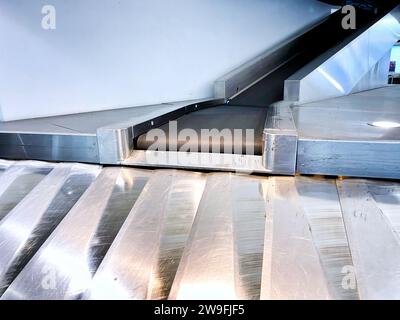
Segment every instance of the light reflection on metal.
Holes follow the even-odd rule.
[[[305,103],[319,101],[349,94],[381,87],[387,85],[388,66],[390,61],[390,50],[400,37],[400,25],[398,19],[400,15],[400,6],[398,6],[376,23],[375,23],[357,37],[348,43],[344,42],[340,42],[337,46],[326,52],[299,70],[285,81],[284,93],[286,101],[294,101],[298,103]]]
[[[376,127],[387,129],[395,128],[399,128],[400,127],[400,123],[396,122],[388,121],[376,121],[372,123],[369,125]]]
[[[184,249],[204,188],[205,178],[201,174],[170,171],[155,173],[147,184],[141,195],[115,240],[99,269],[85,298],[96,299],[166,299],[170,289]]]
[[[146,172],[132,169],[118,168],[104,168],[96,180],[89,188],[12,283],[2,297],[5,299],[79,299],[89,286],[92,277],[112,242],[115,236],[141,191],[151,171]],[[128,182],[119,186],[115,184],[120,176]],[[50,277],[55,277],[48,288],[45,280]]]
[[[298,193],[295,184],[295,180],[291,178],[271,178],[267,194],[267,218],[265,234],[262,286],[261,293],[261,299],[330,299],[328,284],[325,279],[324,272],[316,249],[314,245],[311,230],[305,213],[300,203]]]
[[[100,167],[81,165],[61,164],[56,166],[10,213],[0,222],[0,256],[2,257],[0,261],[0,296],[19,272],[34,254],[87,188],[100,171]]]
[[[208,177],[205,189],[192,230],[190,238],[176,276],[169,298],[174,299],[259,299],[260,290],[265,212],[265,203],[263,197],[263,189],[267,182],[266,178],[254,179],[237,176],[231,174],[223,175],[216,174]]]
[[[61,217],[65,212],[63,199],[75,200],[77,188],[83,192],[88,181],[77,179],[72,184],[68,178],[72,172],[85,175],[100,169],[94,166],[66,164],[54,164],[52,170],[44,163],[34,162],[16,165],[22,167],[48,168],[45,176],[9,213],[0,224],[0,266],[14,266],[15,278],[3,295],[2,299],[204,299],[389,299],[400,298],[398,268],[400,261],[400,219],[398,213],[400,202],[400,183],[392,181],[349,179],[338,180],[319,177],[266,177],[219,173],[212,174],[165,170],[146,171],[123,168],[105,168],[58,225],[43,244],[36,243],[28,254],[16,244],[29,247],[24,239],[31,234],[37,235],[35,225],[48,228],[39,221],[52,213]],[[15,163],[0,177],[0,181],[14,172]],[[6,188],[0,196],[6,196],[10,189]],[[20,266],[18,258],[28,259]],[[355,278],[347,284],[346,277]]]
[[[362,299],[400,299],[400,278],[399,274],[400,256],[399,220],[400,192],[399,182],[346,179],[337,182],[348,237],[357,277],[357,285]]]

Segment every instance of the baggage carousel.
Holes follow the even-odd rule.
[[[253,176],[230,173],[204,173],[173,170],[149,170],[68,163],[51,163],[31,161],[2,161],[0,181],[0,288],[1,299],[400,299],[400,247],[399,228],[400,182],[392,181],[344,178],[338,179],[320,176],[274,177]]]
[[[359,11],[358,30],[344,30],[340,27],[341,13],[334,14],[263,55],[216,81],[214,97],[196,100],[0,123],[0,299],[368,299],[400,299],[400,85],[379,85],[389,49],[400,37],[400,7],[393,6],[377,13]],[[360,51],[368,55],[367,63],[357,63]],[[336,26],[339,32],[325,35]]]

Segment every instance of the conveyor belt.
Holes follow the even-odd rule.
[[[391,181],[356,179],[338,180],[320,177],[259,177],[224,173],[210,174],[172,170],[142,170],[119,167],[105,167],[77,164],[51,164],[40,162],[10,162],[0,161],[0,199],[15,199],[15,185],[40,172],[41,178],[26,186],[14,206],[7,206],[0,221],[0,278],[2,299],[254,299],[400,299],[400,247],[398,210],[400,203],[400,183]]]
[[[244,88],[238,87],[235,96],[224,96],[231,99],[230,104],[218,106],[189,113],[177,119],[177,133],[185,129],[194,131],[197,137],[197,141],[190,141],[189,151],[186,135],[179,136],[170,134],[170,124],[164,124],[160,128],[166,135],[155,138],[144,134],[136,139],[135,148],[139,150],[147,150],[152,148],[153,143],[157,141],[157,150],[166,151],[178,151],[183,146],[187,147],[183,151],[223,153],[246,154],[246,148],[256,155],[262,155],[262,134],[266,116],[266,108],[273,103],[283,100],[285,80],[312,61],[323,54],[347,45],[390,11],[396,4],[389,3],[376,13],[357,9],[357,29],[343,29],[342,24],[343,14],[339,11],[329,16],[320,23],[311,28],[296,38],[289,40],[270,52],[264,67],[265,74],[254,83]],[[224,140],[221,144],[219,139],[212,140],[201,136],[201,130],[229,130],[233,135],[234,129],[254,129],[254,139],[249,139],[243,134],[241,147],[235,148],[233,141]]]
[[[191,144],[197,149],[191,151],[213,152],[246,154],[246,150],[254,150],[254,155],[261,155],[262,151],[262,134],[267,114],[267,107],[238,106],[230,105],[222,105],[205,109],[190,113],[176,119],[177,133],[181,132],[185,129],[193,129],[198,139],[197,141],[191,141]],[[165,137],[159,137],[157,144],[163,144],[167,147],[163,151],[176,151],[181,149],[183,145],[187,143],[185,134],[181,136],[170,133],[169,123],[159,127],[165,134]],[[226,140],[225,139],[221,145],[219,137],[214,139],[202,136],[201,130],[211,130],[216,128],[220,134],[224,129],[229,131],[232,139]],[[141,150],[148,150],[156,140],[153,138],[148,138],[145,133],[137,139],[136,145],[136,149]],[[234,143],[234,130],[240,130],[242,134],[240,148],[235,148]],[[253,130],[253,135],[246,135],[246,130]]]

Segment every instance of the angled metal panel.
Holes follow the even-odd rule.
[[[264,229],[265,223],[265,203],[263,195],[263,189],[268,179],[255,179],[237,176],[230,174],[217,174],[208,176],[205,189],[187,245],[169,296],[170,299],[258,299],[260,294]]]
[[[301,205],[294,178],[270,178],[269,187],[266,194],[268,207],[265,232],[263,274],[261,292],[261,299],[331,299],[331,295],[318,252],[314,244],[311,229],[305,212]]]
[[[300,203],[306,215],[311,231],[314,244],[318,252],[320,259],[329,288],[330,293],[333,299],[350,300],[360,299],[359,293],[356,287],[346,282],[346,276],[349,270],[354,270],[354,266],[348,240],[341,207],[335,181],[334,179],[327,179],[300,177],[296,177],[295,180]]]
[[[131,212],[98,270],[88,291],[84,298],[97,299],[163,299],[167,298],[187,240],[203,191],[205,183],[205,177],[201,174],[172,171],[158,171],[153,174]]]
[[[361,299],[400,299],[400,240],[397,227],[400,203],[399,183],[378,181],[345,179],[337,182],[347,232],[355,268],[353,272],[357,277],[357,285]]]
[[[54,168],[54,164],[30,161],[20,161],[22,162],[17,162],[9,167],[0,177],[0,221],[23,199],[27,196],[32,189]]]
[[[99,172],[99,168],[83,165],[59,164],[0,222],[0,295],[6,290],[8,286],[33,255],[71,208],[90,184],[95,178]]]
[[[12,283],[3,295],[2,299],[79,299],[88,288],[92,277],[106,253],[147,181],[150,173],[132,169],[120,168],[105,168],[50,236]]]
[[[286,101],[295,101],[299,103],[304,103],[322,100],[345,95],[352,93],[357,87],[357,90],[367,90],[383,86],[387,84],[387,75],[388,71],[382,68],[378,69],[381,74],[377,74],[372,78],[367,78],[367,82],[365,77],[387,53],[400,37],[400,24],[397,18],[400,11],[400,6],[398,6],[380,20],[373,25],[355,39],[343,47],[343,43],[339,43],[336,50],[331,50],[322,55],[287,79],[285,82],[284,96]]]

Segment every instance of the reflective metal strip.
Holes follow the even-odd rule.
[[[40,162],[28,161],[26,162],[19,162],[9,167],[0,177],[0,222],[35,186],[53,169],[54,165]]]
[[[298,142],[297,165],[297,172],[301,174],[314,174],[339,176],[364,177],[387,179],[400,179],[400,140],[395,140],[389,141],[373,139],[373,138],[368,141],[362,141],[360,137],[352,138],[358,140],[349,140],[349,138],[341,140],[335,140],[312,138],[304,138],[300,137]],[[358,117],[354,117],[354,122],[361,116],[361,112]]]
[[[276,177],[270,179],[269,187],[266,195],[268,204],[267,211],[267,218],[265,234],[263,271],[261,293],[261,299],[331,299],[329,289],[317,250],[314,245],[310,226],[306,214],[301,205],[294,178]]]
[[[144,187],[143,179],[147,179],[149,173],[132,169],[118,168],[105,168],[55,230],[44,244],[12,283],[4,294],[2,299],[73,299],[80,298],[90,284],[92,274],[97,268],[102,259],[101,254],[105,253],[116,233],[128,214],[139,192]],[[103,244],[104,239],[106,243],[106,249],[98,251],[94,248]],[[121,197],[121,193],[125,193],[126,197]],[[115,219],[111,218],[112,213],[115,214]],[[109,218],[104,217],[109,214]]]
[[[300,198],[300,202],[307,217],[311,232],[313,241],[319,255],[329,287],[332,298],[337,299],[359,299],[357,288],[349,283],[346,277],[349,271],[354,269],[341,209],[336,184],[334,179],[323,179],[300,177],[296,177],[296,185]]]
[[[293,118],[292,112],[290,108],[291,103],[282,101],[269,106],[265,125],[263,133],[263,151],[262,155],[263,159],[263,165],[273,174],[294,175],[296,171],[296,159],[297,155],[298,133]]]
[[[261,276],[261,267],[265,208],[262,190],[262,186],[265,179],[255,179],[236,176],[229,174],[216,174],[208,177],[206,186],[190,236],[169,297],[171,299],[235,299],[256,298],[259,294],[259,280]]]
[[[75,132],[71,133],[67,128],[67,134],[47,133],[41,133],[35,129],[33,133],[24,132],[26,127],[22,124],[17,131],[9,132],[0,132],[0,157],[10,159],[36,159],[52,161],[72,161],[94,163],[99,163],[98,147],[96,135],[92,134],[80,134]],[[46,122],[43,126],[47,126],[50,121],[47,117]]]
[[[205,178],[200,174],[171,171],[156,171],[149,181],[118,235],[95,276],[91,287],[85,298],[96,299],[163,299],[167,298],[180,261],[205,184]]]
[[[379,207],[385,215],[396,234],[400,239],[400,183],[396,182],[384,181],[375,181],[368,184],[370,190],[373,195],[374,199]]]
[[[221,171],[227,171],[245,173],[272,173],[264,167],[262,161],[262,156],[258,156],[231,154],[210,153],[190,152],[160,151],[146,150],[134,150],[131,154],[131,156],[122,161],[122,165],[129,166],[154,167],[161,168],[189,169],[194,170]]]
[[[75,203],[90,184],[95,178],[99,172],[99,167],[82,165],[63,164],[59,164],[0,222],[0,295],[6,290],[8,286],[33,255]]]
[[[236,256],[236,266],[237,282],[240,289],[238,293],[240,299],[260,299],[264,242],[266,207],[264,192],[269,181],[265,178],[240,177],[236,176],[232,182],[232,196],[233,226]]]
[[[394,195],[393,189],[374,181],[356,180],[345,180],[337,182],[347,232],[355,268],[354,272],[357,276],[358,287],[361,299],[400,299],[400,240],[395,227],[387,214],[387,208],[381,207],[379,201],[384,201],[392,208],[397,207],[397,215],[399,211],[399,198]],[[375,198],[379,199],[378,203]]]

